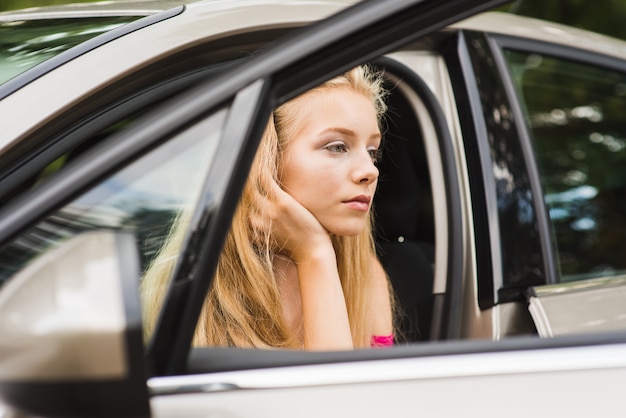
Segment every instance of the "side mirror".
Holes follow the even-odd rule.
[[[10,408],[27,415],[63,417],[84,416],[150,417],[150,413],[144,358],[140,301],[138,289],[140,273],[138,253],[134,237],[130,234],[111,231],[94,231],[75,236],[37,258],[7,281],[0,292],[0,399]]]

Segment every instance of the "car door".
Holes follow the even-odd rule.
[[[556,49],[547,43],[504,38],[497,42],[502,63],[507,66],[511,91],[516,97],[525,122],[523,126],[536,167],[535,181],[542,195],[543,212],[547,214],[548,223],[546,268],[549,272],[545,285],[534,286],[529,295],[530,308],[541,336],[551,336],[585,332],[622,331],[626,326],[623,310],[625,297],[623,243],[625,232],[622,220],[624,173],[623,155],[625,130],[621,117],[624,100],[620,88],[624,84],[626,67],[622,59],[598,51],[578,49],[574,47]]]
[[[624,330],[622,262],[620,238],[624,233],[619,217],[621,202],[623,128],[618,115],[624,103],[619,89],[623,82],[624,62],[620,44],[609,39],[598,39],[594,45],[591,35],[574,37],[559,44],[551,43],[548,35],[535,32],[532,38],[466,31],[463,43],[471,70],[484,90],[473,94],[484,110],[474,118],[491,137],[489,143],[477,143],[477,148],[484,147],[484,154],[473,157],[483,163],[483,178],[479,183],[495,185],[486,189],[487,212],[497,216],[498,222],[483,230],[484,242],[490,242],[496,263],[483,267],[495,273],[483,274],[478,286],[483,288],[478,302],[484,307],[528,298],[534,322],[541,337],[584,332],[615,331]]]
[[[180,260],[175,269],[153,338],[148,342],[146,358],[148,370],[143,382],[149,389],[151,412],[154,416],[333,416],[431,413],[484,416],[501,414],[504,407],[514,404],[538,382],[553,390],[540,392],[532,399],[538,409],[554,406],[554,397],[572,395],[564,409],[589,414],[596,406],[582,402],[587,388],[567,386],[572,376],[594,387],[623,379],[626,367],[623,345],[599,343],[579,351],[568,349],[572,342],[544,344],[536,340],[495,345],[491,342],[400,347],[392,350],[372,350],[344,353],[304,353],[227,349],[191,350],[191,339],[219,252],[263,127],[272,108],[329,77],[492,4],[479,1],[427,2],[369,1],[301,33],[225,73],[219,73],[203,85],[143,117],[75,161],[41,187],[19,198],[1,213],[0,226],[5,244],[18,245],[27,228],[39,227],[34,236],[50,230],[46,224],[52,214],[91,205],[97,208],[120,188],[118,178],[131,178],[123,184],[139,182],[162,162],[172,158],[184,166],[187,157],[178,160],[170,145],[186,156],[204,153],[189,152],[189,145],[205,145],[205,168],[183,200],[188,231],[179,247]],[[3,380],[3,398],[22,402],[20,408],[46,416],[46,409],[34,409],[27,396],[30,382],[21,387]],[[612,384],[596,399],[607,408],[617,407],[619,384]],[[112,202],[94,218],[111,222],[106,228],[120,226],[110,215],[120,206]],[[115,394],[121,398],[105,398],[109,403],[117,401],[117,415],[129,415],[123,408],[123,394]],[[39,390],[52,386],[63,389],[62,382],[36,382]],[[516,407],[507,415],[526,416],[529,411]],[[81,405],[83,415],[102,414],[86,405]],[[623,336],[603,339],[604,343],[624,342]],[[596,361],[580,367],[580,358],[592,358]],[[93,221],[93,212],[86,211],[83,220]],[[60,393],[79,393],[75,385]],[[76,415],[69,405],[63,414]],[[17,398],[7,395],[18,387]],[[59,396],[53,403],[67,401]],[[43,240],[43,250],[51,242]]]

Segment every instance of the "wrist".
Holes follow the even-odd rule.
[[[316,243],[308,242],[307,245],[303,245],[299,250],[292,253],[292,261],[297,265],[333,262],[336,266],[336,255],[330,237],[323,239]]]

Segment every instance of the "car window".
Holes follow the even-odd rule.
[[[57,55],[72,47],[99,35],[136,20],[142,16],[117,16],[115,17],[72,18],[58,19],[23,20],[0,22],[0,84],[5,82],[40,63]]]
[[[0,207],[7,205],[18,196],[36,186],[90,149],[103,141],[108,137],[129,127],[141,117],[176,95],[193,88],[197,84],[223,70],[224,64],[219,63],[173,75],[168,74],[169,78],[138,87],[128,82],[132,87],[123,90],[119,97],[111,102],[110,97],[91,96],[86,100],[97,109],[80,116],[76,121],[71,121],[57,133],[42,135],[40,140],[28,145],[17,152],[17,156],[11,156],[11,150],[0,155]],[[74,117],[79,111],[70,112]]]
[[[623,215],[626,209],[626,127],[623,116],[626,105],[626,75],[620,72],[585,63],[571,61],[543,54],[504,50],[514,79],[530,131],[551,223],[551,233],[561,282],[571,281],[623,273],[626,269],[626,255],[623,244],[626,239],[626,225]]]
[[[137,240],[143,272],[147,270],[150,263],[166,241],[171,226],[192,210],[207,171],[213,159],[226,111],[216,112],[212,117],[177,136],[119,171],[27,230],[0,250],[0,285],[9,280],[13,274],[21,269],[37,256],[47,252],[58,243],[84,231],[103,229],[113,229],[133,232]]]

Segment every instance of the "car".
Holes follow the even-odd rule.
[[[0,398],[9,412],[26,416],[228,417],[399,416],[624,416],[621,384],[626,378],[626,259],[624,255],[626,160],[626,42],[549,22],[489,10],[502,1],[466,0],[345,0],[205,0],[100,4],[0,13],[2,52],[0,102]],[[263,128],[273,108],[341,72],[365,62],[384,72],[389,91],[381,180],[375,200],[377,249],[404,313],[401,326],[407,341],[388,349],[316,352],[191,346],[192,337],[204,299]],[[139,289],[141,279],[181,218],[188,225],[153,336],[144,342]]]

